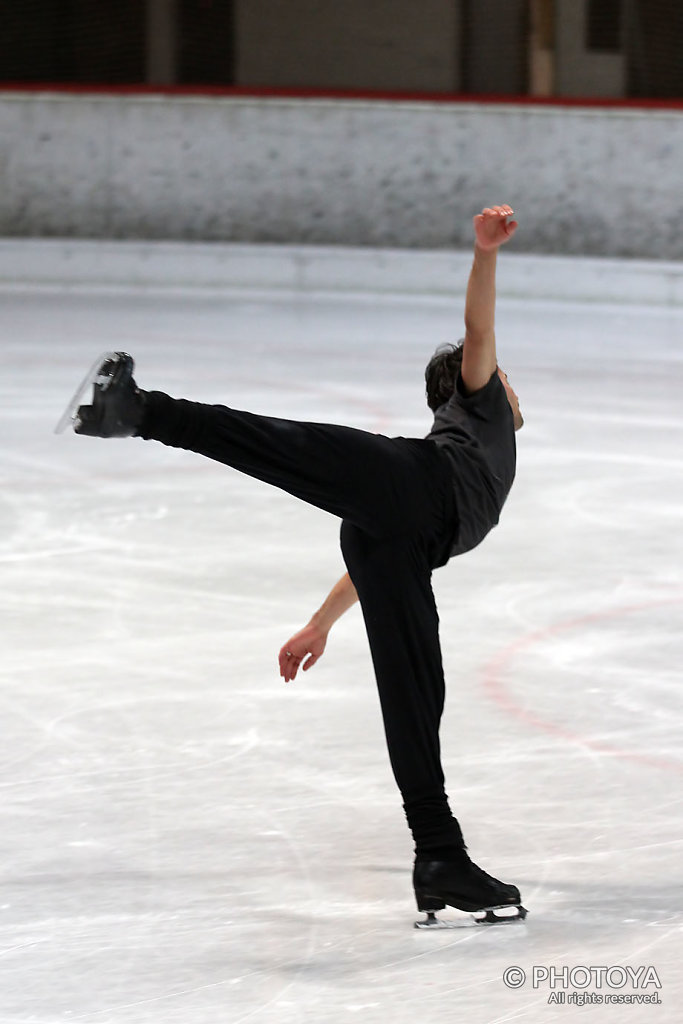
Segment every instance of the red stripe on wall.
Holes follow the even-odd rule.
[[[0,91],[86,95],[90,94],[118,96],[133,95],[232,97],[275,99],[329,99],[389,102],[422,102],[448,104],[519,105],[534,107],[538,106],[641,109],[683,110],[683,98],[679,99],[540,97],[524,95],[518,96],[486,94],[482,95],[329,89],[253,87],[197,86],[188,85],[164,86],[141,84],[126,85],[0,82]]]

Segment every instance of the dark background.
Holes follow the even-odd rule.
[[[240,81],[238,57],[246,48],[272,43],[280,22],[264,15],[256,33],[240,39],[238,5],[250,0],[19,0],[3,0],[0,39],[0,84],[154,85],[238,87],[244,85],[297,87],[301,81],[283,81],[273,68],[272,80]],[[683,0],[587,0],[584,44],[588,52],[624,54],[626,70],[623,98],[652,98],[679,99],[683,97]],[[530,91],[529,49],[531,27],[535,10],[551,23],[545,34],[557,32],[555,0],[527,0],[516,8],[512,0],[486,0],[488,13],[498,2],[506,5],[504,53],[512,69],[501,88],[500,79],[481,66],[485,57],[474,43],[482,7],[477,0],[453,0],[453,16],[458,30],[452,46],[459,48],[450,93],[491,92],[523,95]],[[149,61],[150,4],[160,3],[172,29],[172,73],[161,80]],[[333,85],[321,70],[306,85],[323,90]],[[359,71],[349,86],[359,90],[370,88]],[[393,87],[399,92],[401,80],[399,53]],[[362,15],[353,24],[355,40],[363,30]],[[425,37],[440,28],[425,23],[421,29]],[[315,7],[316,16],[332,0],[320,0]],[[337,46],[353,45],[342,34]],[[310,51],[315,50],[315,37],[310,38]],[[511,21],[509,15],[513,8],[519,12]]]

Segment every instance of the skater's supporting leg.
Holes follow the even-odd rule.
[[[378,687],[389,754],[395,777],[402,794],[409,825],[415,839],[417,856],[429,859],[448,857],[450,851],[463,848],[463,840],[459,825],[449,809],[440,757],[439,729],[444,703],[444,681],[438,630],[438,617],[432,590],[429,552],[418,538],[394,540],[375,538],[344,521],[341,536],[343,554],[362,606]]]
[[[471,912],[494,907],[519,908],[503,921],[525,918],[526,912],[520,905],[520,890],[485,873],[468,857],[458,821],[452,816],[445,791],[440,755],[439,730],[444,701],[444,681],[438,631],[438,618],[431,586],[430,558],[418,538],[375,539],[345,521],[342,526],[342,551],[362,606],[375,670],[391,764],[404,801],[405,812],[415,841],[416,856],[413,881],[418,908],[430,914],[429,926],[437,925],[432,915],[446,904]],[[485,918],[492,923],[500,918],[488,913]]]
[[[279,419],[223,407],[173,399],[157,391],[146,395],[145,417],[138,433],[146,439],[155,439],[167,445],[197,452],[281,489],[356,525],[376,536],[394,536],[407,533],[454,529],[445,522],[453,513],[446,461],[433,443],[416,439],[390,438],[342,426]]]

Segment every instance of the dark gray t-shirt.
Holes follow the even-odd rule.
[[[484,388],[470,395],[466,395],[460,375],[454,395],[436,411],[433,427],[426,438],[436,443],[451,463],[453,470],[453,485],[457,515],[457,525],[450,554],[457,555],[476,547],[496,524],[514,479],[516,464],[516,449],[512,410],[500,378],[494,373]]]

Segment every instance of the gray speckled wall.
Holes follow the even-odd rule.
[[[516,242],[517,251],[683,259],[683,111],[310,100],[305,101],[174,97],[3,94],[0,98],[0,234],[7,236],[51,236],[275,242],[436,248],[470,246],[470,216],[484,205],[504,200],[515,205],[524,228]]]

